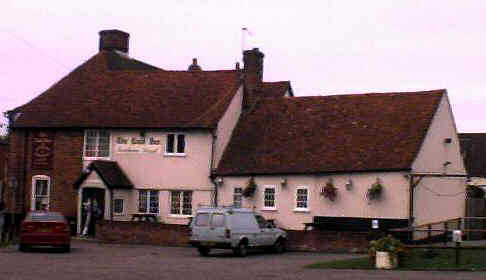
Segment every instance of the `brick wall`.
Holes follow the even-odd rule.
[[[26,130],[12,129],[9,134],[8,141],[8,145],[7,174],[7,178],[14,177],[17,179],[17,189],[14,191],[9,185],[5,192],[5,199],[8,212],[22,212],[24,202],[23,195],[25,186],[24,182],[25,172],[25,166],[24,159],[26,143]]]
[[[287,246],[289,250],[306,251],[315,251],[338,252],[366,252],[368,247],[369,241],[367,240],[369,233],[367,232],[354,232],[332,231],[318,231],[320,230],[307,231],[287,230],[287,235],[288,241]]]
[[[189,246],[189,227],[185,225],[169,224],[142,222],[123,222],[119,221],[115,222],[111,221],[105,221],[101,223],[96,224],[96,238],[105,242],[127,243],[160,245],[171,246]]]
[[[144,244],[171,246],[188,246],[189,236],[189,227],[185,225],[166,224],[142,222],[131,222],[105,221],[96,225],[96,238],[105,242]],[[350,252],[366,252],[368,245],[367,236],[367,232],[303,231],[299,231],[287,230],[288,238],[287,246],[289,250],[300,251]]]
[[[32,189],[32,177],[36,175],[43,175],[50,176],[51,180],[50,191],[50,210],[62,212],[65,216],[76,217],[77,197],[77,193],[74,189],[73,184],[76,179],[80,176],[82,169],[82,153],[84,137],[84,132],[81,130],[71,130],[67,129],[54,132],[54,154],[52,168],[49,170],[33,170],[31,162],[32,158],[32,141],[33,135],[32,131],[21,129],[13,129],[9,136],[8,175],[16,177],[18,182],[17,195],[15,200],[17,205],[16,212],[26,212],[30,210]],[[14,208],[13,203],[13,193],[11,189],[8,189],[6,196],[8,208],[11,212]]]

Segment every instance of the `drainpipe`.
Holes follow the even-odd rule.
[[[113,221],[113,189],[111,189],[110,192],[110,221]]]
[[[412,230],[415,218],[414,215],[414,190],[416,185],[414,182],[414,175],[410,173],[409,176],[409,219],[408,223],[409,231],[409,241],[413,241],[413,232]]]
[[[210,179],[214,186],[214,206],[217,207],[218,205],[218,185],[216,182],[216,177],[214,173],[214,158],[216,142],[217,136],[214,128],[212,131],[211,129],[212,141],[211,149],[210,168]]]
[[[413,224],[414,220],[413,212],[414,214],[414,186],[413,182],[414,177],[411,173],[409,176],[409,219],[408,223],[410,228]]]

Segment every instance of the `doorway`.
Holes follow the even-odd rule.
[[[80,235],[90,237],[95,237],[95,226],[97,221],[102,220],[104,216],[105,202],[105,189],[86,187],[88,188],[83,188],[82,192],[81,215],[81,230]]]

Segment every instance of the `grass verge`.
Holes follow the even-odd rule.
[[[455,249],[435,249],[431,250],[417,249],[409,249],[401,259],[397,270],[431,270],[484,271],[486,270],[486,250],[460,250],[460,264],[456,266]],[[374,265],[367,256],[357,258],[320,263],[316,263],[305,266],[306,268],[319,269],[375,269]]]

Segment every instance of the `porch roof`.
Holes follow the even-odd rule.
[[[82,183],[87,179],[91,172],[96,171],[99,176],[102,180],[106,187],[110,189],[131,189],[134,187],[131,181],[125,174],[117,162],[113,161],[97,160],[90,163],[90,164],[85,172],[83,172],[73,185],[75,188],[79,188]]]

